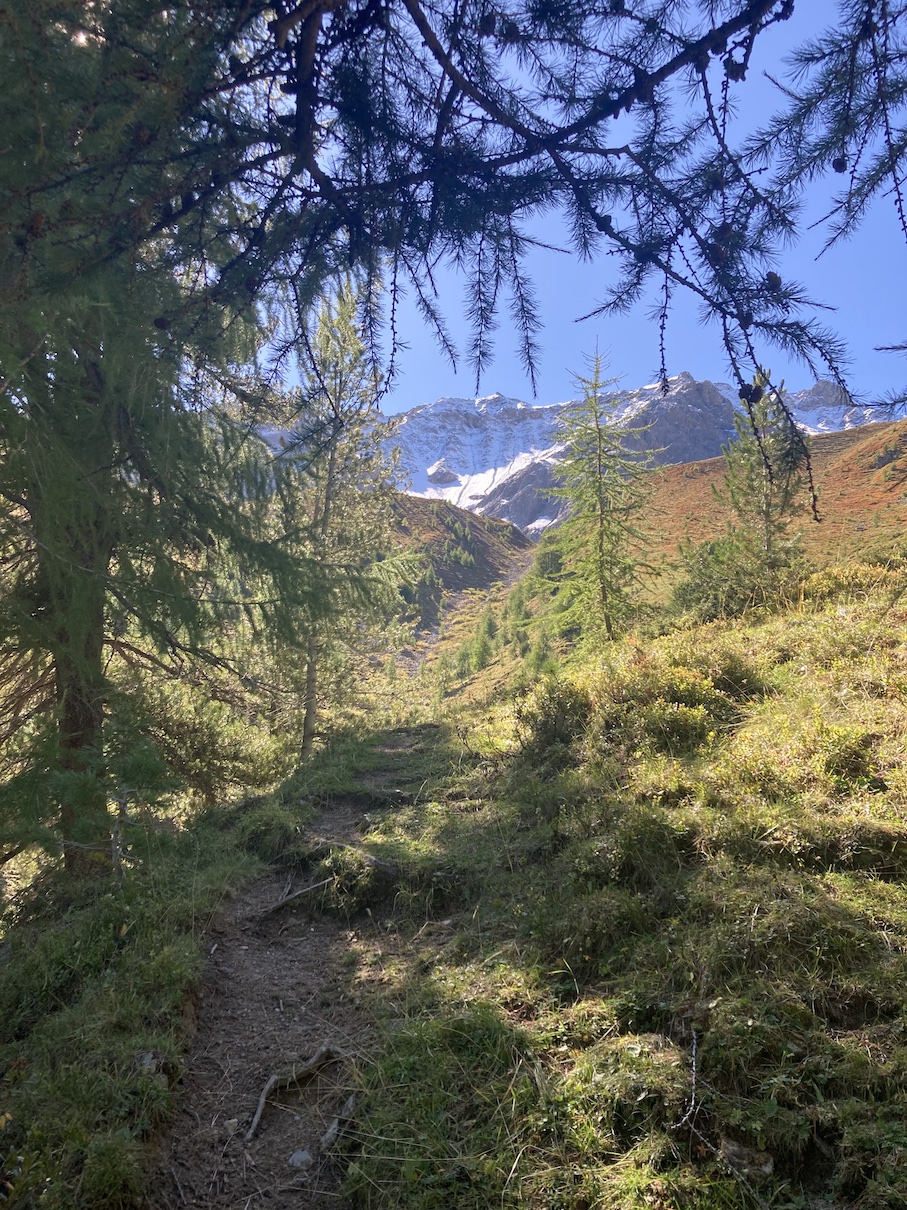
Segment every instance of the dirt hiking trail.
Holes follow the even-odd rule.
[[[355,1062],[366,1061],[373,1043],[373,1024],[348,988],[361,948],[375,943],[374,927],[365,937],[355,924],[313,910],[315,896],[303,896],[273,911],[274,906],[313,881],[310,877],[270,873],[249,884],[223,910],[206,933],[207,962],[176,1120],[162,1141],[146,1210],[180,1210],[184,1207],[206,1207],[215,1210],[348,1210],[339,1190],[343,1174],[330,1157],[330,1141],[354,1110]],[[392,793],[414,751],[433,742],[435,727],[414,727],[385,733],[376,751],[387,758],[385,767],[363,774],[348,795],[339,794],[306,828],[306,841],[357,844],[364,806],[370,796]],[[276,1085],[261,1102],[271,1077],[279,1077]]]

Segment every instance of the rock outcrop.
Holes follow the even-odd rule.
[[[531,404],[499,394],[473,399],[442,398],[433,403],[420,405],[394,417],[388,442],[399,447],[402,465],[409,477],[406,491],[429,498],[442,499],[480,514],[507,520],[535,537],[562,515],[565,502],[549,494],[558,483],[557,466],[563,455],[557,421],[576,401],[545,405]],[[615,393],[615,422],[640,429],[639,447],[652,451],[654,461],[665,465],[716,457],[734,434],[737,392],[726,383],[698,382],[687,372],[670,379],[666,394],[659,383]],[[787,394],[787,402],[801,427],[812,433],[850,428],[876,418],[869,408],[857,407],[832,383],[820,381],[807,391]]]

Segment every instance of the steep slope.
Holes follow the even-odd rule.
[[[450,591],[458,591],[468,588],[486,588],[508,574],[515,557],[533,548],[532,541],[511,523],[494,518],[473,515],[444,501],[431,501],[401,493],[393,504],[404,545],[427,555],[442,587]]]
[[[870,424],[846,430],[816,434],[811,440],[813,472],[819,498],[819,524],[811,518],[805,493],[798,521],[808,558],[819,566],[895,547],[907,532],[907,421]],[[523,532],[516,524],[462,509],[448,502],[401,493],[394,505],[404,546],[423,555],[425,568],[419,583],[407,593],[413,614],[426,629],[436,628],[442,603],[470,590],[483,591],[502,581],[508,581],[527,564],[534,545],[530,521]],[[661,568],[675,563],[682,542],[698,543],[721,534],[733,519],[714,494],[724,480],[724,458],[717,458],[661,467],[651,472],[652,492],[642,525],[649,536],[647,561]],[[532,496],[550,463],[536,462],[511,481],[509,497],[506,484],[500,484],[500,499],[508,499],[518,518],[532,515]],[[530,497],[524,514],[520,512],[522,490]]]
[[[528,562],[533,545],[532,540],[509,522],[473,514],[442,500],[430,500],[401,493],[393,504],[402,545],[422,557],[424,569],[418,582],[404,593],[415,619],[423,629],[434,629],[439,623],[442,599],[471,590],[487,591],[495,583],[508,579]]]
[[[819,564],[850,558],[872,548],[880,549],[904,536],[907,519],[907,421],[870,424],[860,428],[815,435],[811,443],[813,472],[819,499],[820,523],[813,522],[805,509],[799,522],[808,556]],[[702,542],[721,533],[732,518],[720,505],[713,490],[721,485],[724,473],[723,457],[660,469],[653,476],[653,493],[647,511],[646,525],[652,537],[650,555],[673,558],[681,541]]]
[[[496,393],[476,400],[445,398],[411,409],[389,423],[388,443],[398,446],[411,493],[429,498],[446,500],[470,511],[508,520],[533,536],[558,519],[564,504],[547,494],[557,482],[557,465],[564,451],[558,435],[558,420],[576,401],[534,406]],[[670,379],[666,394],[658,383],[616,393],[616,423],[641,428],[640,445],[653,451],[656,463],[675,464],[716,456],[733,434],[736,391],[726,384],[695,381],[687,372]],[[849,428],[871,420],[870,409],[853,407],[838,388],[824,381],[809,390],[790,394],[787,400],[799,423],[810,433]]]

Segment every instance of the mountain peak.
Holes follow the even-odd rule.
[[[508,520],[533,536],[557,520],[565,504],[547,493],[558,483],[557,468],[563,453],[557,418],[577,400],[549,404],[531,403],[496,392],[473,398],[442,397],[396,416],[388,443],[400,447],[402,464],[410,478],[409,492],[432,499],[441,499],[478,513]],[[699,382],[686,370],[669,378],[667,394],[660,382],[614,391],[616,423],[646,429],[644,440],[658,463],[679,463],[715,457],[734,436],[734,420],[738,407],[736,389],[724,383]],[[786,394],[786,400],[799,424],[808,432],[848,428],[873,418],[868,409],[858,408],[832,383],[821,381],[806,391]]]

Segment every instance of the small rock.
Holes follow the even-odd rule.
[[[288,1163],[290,1167],[301,1170],[308,1169],[314,1163],[314,1159],[308,1150],[299,1149],[293,1153],[289,1158]]]
[[[727,1138],[721,1138],[719,1147],[722,1158],[735,1169],[751,1180],[757,1180],[771,1175],[773,1171],[773,1157],[768,1153],[749,1147]]]
[[[239,1129],[239,1120],[235,1118],[227,1120],[224,1124],[228,1134],[232,1135]]]

